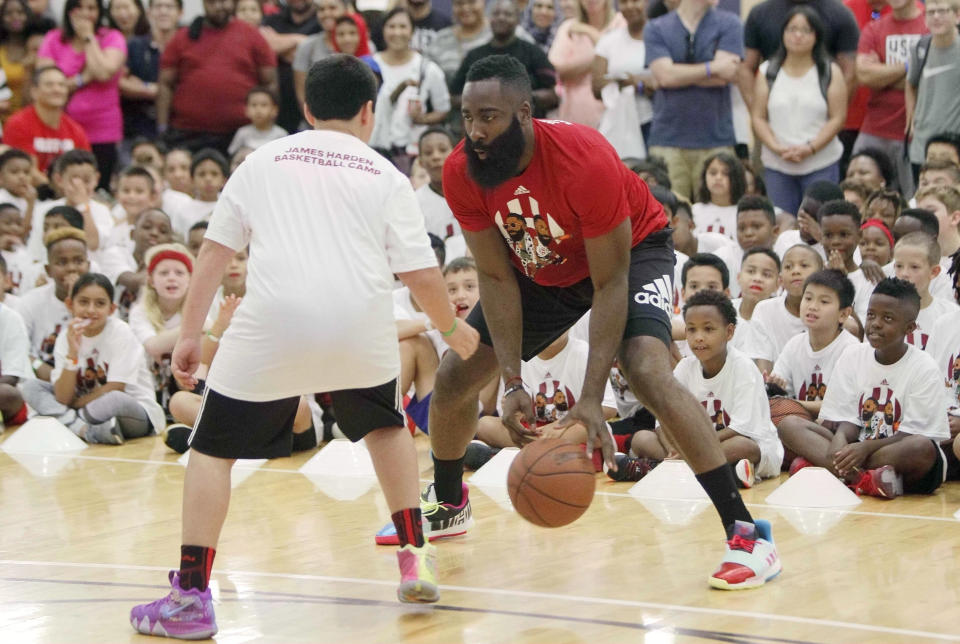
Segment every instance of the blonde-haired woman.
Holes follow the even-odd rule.
[[[598,127],[604,111],[603,103],[595,98],[592,87],[592,69],[596,52],[595,47],[601,36],[611,30],[625,26],[624,18],[615,11],[612,0],[580,0],[578,17],[565,20],[558,29],[550,49],[548,57],[557,71],[560,103],[556,116],[560,119],[593,127]]]
[[[153,375],[157,400],[169,415],[169,399],[178,389],[170,368],[170,358],[178,337],[181,324],[181,313],[192,275],[194,258],[184,245],[176,243],[158,245],[149,249],[145,256],[147,278],[138,300],[130,310],[129,323],[138,340],[142,343],[147,355],[146,359]]]

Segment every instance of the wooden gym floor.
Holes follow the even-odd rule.
[[[401,605],[394,597],[398,575],[393,548],[374,546],[372,534],[390,518],[377,487],[352,489],[349,481],[327,491],[337,497],[361,495],[353,501],[336,501],[297,470],[314,453],[269,462],[257,471],[240,473],[214,568],[214,585],[220,642],[442,643],[446,644],[642,642],[648,644],[691,642],[773,643],[828,642],[960,642],[960,526],[953,515],[960,506],[960,484],[949,484],[930,497],[910,497],[888,502],[867,498],[851,512],[789,516],[763,503],[779,481],[767,481],[744,493],[754,515],[770,519],[784,564],[784,574],[763,589],[730,594],[709,589],[705,581],[721,555],[722,540],[713,508],[666,502],[648,508],[626,493],[632,484],[597,479],[597,496],[585,516],[568,528],[544,530],[525,523],[494,493],[471,488],[477,527],[466,536],[438,543],[442,602],[431,607]],[[178,561],[182,466],[155,436],[116,447],[96,446],[67,456],[0,455],[0,642],[12,644],[67,642],[153,642],[132,632],[127,616],[131,605],[160,598],[167,590],[166,571]],[[430,477],[427,439],[417,438],[423,478]]]

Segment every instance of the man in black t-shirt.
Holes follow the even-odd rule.
[[[787,13],[797,5],[804,4],[815,10],[824,23],[826,33],[824,44],[829,55],[834,58],[842,70],[850,96],[855,83],[855,65],[859,36],[859,30],[856,20],[851,11],[838,0],[765,0],[751,9],[744,27],[745,56],[741,69],[740,87],[748,107],[752,107],[753,91],[756,73],[761,63],[774,55],[780,46],[784,19]]]
[[[317,19],[316,8],[312,0],[287,0],[286,6],[279,13],[263,17],[262,23],[265,37],[278,58],[278,79],[280,106],[277,122],[279,126],[292,133],[297,131],[302,118],[301,109],[295,93],[291,63],[298,45],[308,36],[322,31]]]
[[[436,35],[441,30],[452,25],[451,18],[433,7],[431,0],[407,0],[407,7],[413,19],[414,33],[411,43],[411,47],[421,52],[427,51]]]
[[[519,22],[519,15],[515,4],[509,0],[496,0],[492,6],[490,17],[490,25],[493,37],[489,43],[471,50],[465,57],[450,84],[451,103],[454,109],[459,109],[461,96],[466,80],[467,73],[474,62],[491,55],[509,55],[521,62],[527,70],[533,91],[534,107],[534,118],[543,118],[547,111],[557,106],[559,102],[555,89],[556,83],[556,71],[544,52],[536,45],[520,40],[516,36],[516,29]]]

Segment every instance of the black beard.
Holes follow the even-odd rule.
[[[482,145],[474,144],[468,136],[464,140],[464,151],[466,156],[468,171],[472,179],[483,188],[493,189],[516,175],[517,167],[525,146],[525,137],[519,120],[515,115],[508,129],[494,139]],[[477,149],[486,152],[486,159],[480,159],[477,155]]]

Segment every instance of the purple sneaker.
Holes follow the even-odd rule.
[[[215,618],[210,588],[202,592],[196,589],[185,590],[180,587],[178,572],[170,571],[171,592],[165,597],[152,603],[135,606],[130,612],[130,620],[134,629],[143,634],[188,640],[210,639],[218,631]]]

